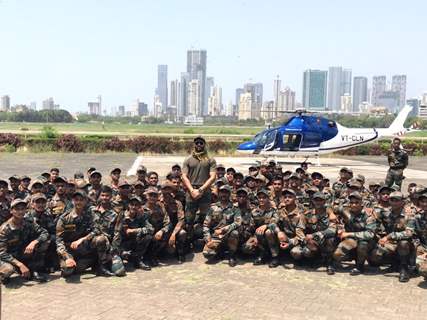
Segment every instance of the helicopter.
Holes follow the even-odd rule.
[[[299,156],[307,158],[315,156],[318,160],[319,155],[330,153],[373,142],[382,137],[390,137],[399,136],[414,130],[410,128],[404,128],[404,123],[409,114],[412,110],[412,106],[405,105],[388,128],[347,128],[334,121],[318,115],[312,115],[311,112],[303,109],[294,111],[296,115],[292,117],[280,126],[271,128],[267,128],[255,135],[252,140],[242,143],[237,148],[237,152],[243,154],[248,154],[278,157],[283,156],[291,157]]]

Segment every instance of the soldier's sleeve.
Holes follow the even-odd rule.
[[[115,254],[119,254],[120,250],[121,243],[122,239],[123,219],[123,214],[118,214],[115,225],[114,229],[114,233],[111,246],[112,246],[112,253]]]
[[[148,234],[152,235],[154,232],[154,228],[152,224],[150,223],[148,214],[144,213],[144,227],[140,228],[143,235],[144,233],[144,235]]]
[[[210,228],[212,220],[211,218],[212,210],[210,207],[203,222],[203,233],[204,239],[206,242],[210,240],[211,239]]]
[[[49,240],[49,234],[47,230],[34,222],[34,221],[29,220],[30,226],[31,224],[32,231],[37,238],[35,239],[37,240],[40,245],[48,240]]]
[[[210,158],[209,161],[209,172],[211,173],[216,171],[217,163],[216,165],[216,160],[214,158]]]
[[[397,241],[404,240],[410,240],[413,236],[415,228],[415,219],[411,218],[407,220],[406,227],[404,231],[396,232],[392,232],[386,237],[389,239]]]
[[[56,227],[56,240],[57,252],[60,257],[64,259],[74,258],[73,257],[68,251],[65,244],[64,238],[63,238],[65,233],[64,222],[61,216],[58,220]]]
[[[163,223],[163,228],[161,229],[163,232],[164,233],[169,233],[171,231],[172,227],[172,225],[168,214],[164,206],[162,204],[161,207],[164,214]]]
[[[326,238],[334,237],[336,235],[337,231],[337,227],[338,221],[335,215],[332,211],[333,210],[328,210],[329,222],[329,223],[328,227],[324,230],[316,232],[315,235],[318,234]]]
[[[86,239],[90,241],[91,240],[98,235],[102,234],[101,233],[100,224],[100,219],[99,214],[92,209],[90,211],[90,218],[88,234],[86,237]]]
[[[234,214],[233,219],[233,223],[230,224],[227,228],[227,232],[231,232],[234,230],[238,229],[241,225],[242,221],[241,214],[240,210],[237,208],[233,208]]]
[[[408,155],[406,151],[404,151],[402,155],[403,168],[404,167],[405,169],[408,165]]]
[[[270,222],[269,226],[268,226],[270,230],[276,230],[277,227],[279,222],[279,215],[277,209],[274,209],[274,212],[270,221]]]
[[[299,241],[300,241],[304,240],[305,236],[306,222],[306,218],[304,214],[301,214],[299,221],[296,227],[296,236]]]
[[[2,228],[0,231],[0,261],[4,262],[8,262],[16,267],[18,267],[20,261],[18,260],[12,255],[7,251],[8,247],[9,233],[7,228]]]
[[[377,228],[377,222],[374,215],[369,215],[366,222],[366,230],[358,232],[354,232],[354,237],[358,240],[362,240],[367,241],[372,240],[375,236],[375,235]]]

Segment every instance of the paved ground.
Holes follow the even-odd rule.
[[[299,270],[288,264],[273,270],[265,266],[255,267],[247,260],[231,270],[225,262],[207,266],[200,254],[187,257],[193,261],[180,265],[174,265],[173,259],[166,265],[149,272],[137,271],[131,272],[124,278],[101,278],[86,274],[80,278],[74,278],[72,283],[67,283],[54,274],[49,283],[41,285],[31,282],[23,283],[16,278],[6,287],[2,286],[2,319],[215,319],[403,319],[425,319],[427,311],[426,295],[427,283],[416,277],[406,284],[399,284],[396,274],[378,274],[373,270],[367,275],[352,277],[345,273],[339,273],[334,276],[327,276],[323,268]],[[131,167],[135,159],[134,154],[98,154],[94,155],[52,154],[1,154],[0,178],[16,173],[25,173],[35,176],[53,166],[58,166],[65,175],[70,175],[78,169],[94,165],[106,174],[111,167],[120,166],[125,171]],[[322,160],[323,166],[318,170],[335,179],[339,167],[344,165],[366,175],[368,179],[380,180],[384,178],[386,167],[364,161],[327,158]],[[182,157],[142,157],[143,163],[150,169],[158,171],[162,175],[166,174],[167,168],[175,162],[182,163]],[[250,158],[216,158],[227,166],[232,165],[244,171],[254,160]],[[425,171],[410,169],[405,172],[408,180],[427,183]],[[424,168],[420,163],[417,169]]]

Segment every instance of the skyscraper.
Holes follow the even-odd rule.
[[[354,77],[353,94],[353,106],[352,111],[355,112],[359,112],[359,106],[364,102],[368,102],[368,79],[365,77]]]
[[[166,65],[158,65],[158,83],[156,91],[156,93],[159,97],[159,101],[162,105],[162,112],[165,112],[167,107],[168,107],[168,66]]]
[[[51,97],[47,99],[42,101],[42,109],[45,110],[54,110],[55,108],[55,106],[54,101],[52,97]]]
[[[342,88],[342,75],[343,77],[342,67],[330,67],[328,74],[328,109],[334,111],[340,111]]]
[[[200,101],[200,105],[198,116],[206,115],[208,112],[207,108],[206,93],[206,82],[207,60],[207,54],[206,50],[187,50],[187,72],[190,78],[190,81],[197,80],[200,87],[197,91],[200,97],[197,99]]]
[[[398,108],[403,108],[405,104],[406,100],[406,75],[394,75],[392,78],[392,91],[397,92],[399,95],[399,103]]]
[[[326,110],[327,81],[327,76],[328,72],[320,70],[309,70],[304,71],[303,80],[303,106],[306,108],[311,108],[321,110]]]
[[[245,92],[244,91],[243,88],[237,88],[235,92],[235,105],[237,106],[237,110],[239,108],[240,100],[240,95]]]
[[[260,115],[263,102],[263,84],[261,83],[246,83],[243,89],[245,93],[250,93],[252,98],[251,117],[254,119],[260,118]]]
[[[208,103],[208,100],[211,95],[212,95],[212,91],[214,87],[215,83],[214,82],[214,77],[207,77],[206,80],[205,100],[206,104]]]
[[[406,102],[406,104],[412,106],[413,108],[409,115],[411,117],[416,117],[418,115],[419,111],[419,109],[421,102],[418,98],[411,98],[413,99],[408,99]]]
[[[279,75],[277,75],[277,79],[274,80],[273,89],[273,98],[274,108],[275,113],[277,113],[277,111],[283,111],[281,108],[279,101],[280,97],[281,85],[281,80],[279,79]],[[278,115],[275,115],[275,116],[276,117]]]
[[[341,96],[351,96],[352,76],[352,70],[350,69],[343,69],[341,79]]]
[[[190,80],[188,84],[188,115],[199,116],[201,115],[201,104],[203,95],[200,94],[200,88],[201,88],[199,80],[195,79],[194,80]]]
[[[295,91],[293,91],[288,87],[286,87],[286,88],[280,91],[279,98],[279,110],[286,111],[291,111],[295,110]],[[276,117],[281,117],[281,113],[277,113]]]
[[[180,117],[187,116],[188,114],[188,85],[190,80],[190,76],[187,72],[183,72],[182,74],[181,72],[180,92],[179,97],[179,102],[177,108],[177,116]]]
[[[0,111],[9,111],[10,107],[10,97],[7,95],[5,95],[1,97],[1,100]]]
[[[380,96],[385,92],[387,87],[386,84],[386,76],[375,76],[373,77],[372,90],[372,96],[371,101],[372,105],[377,106],[379,105],[378,102]]]
[[[249,92],[245,92],[240,95],[240,100],[239,104],[238,117],[239,120],[245,120],[252,119],[252,106],[253,102],[251,93]]]
[[[180,84],[178,80],[172,80],[170,84],[170,106],[178,107],[179,101],[180,88]]]
[[[208,100],[208,112],[210,116],[218,116],[222,115],[223,111],[222,102],[222,91],[221,87],[217,86],[213,86],[212,92]]]

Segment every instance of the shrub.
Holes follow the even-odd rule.
[[[122,140],[121,140],[117,137],[112,137],[105,141],[104,142],[104,146],[105,150],[113,151],[117,152],[121,152],[125,151],[126,147],[126,142]]]
[[[10,144],[6,144],[4,147],[4,151],[10,153],[16,152],[16,147],[14,145]]]
[[[40,136],[43,139],[54,139],[58,138],[59,135],[57,130],[51,126],[44,126],[41,131]]]
[[[72,134],[65,134],[67,135],[63,135],[58,138],[55,144],[56,149],[61,151],[70,152],[83,152],[84,150],[83,145],[79,138]]]
[[[15,147],[15,149],[20,146],[22,145],[22,141],[21,137],[15,134],[7,133],[1,133],[0,136],[0,145],[11,145]]]

